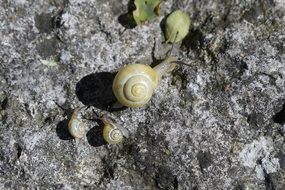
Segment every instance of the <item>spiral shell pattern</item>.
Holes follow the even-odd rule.
[[[118,72],[113,82],[113,91],[116,97],[121,104],[130,107],[141,107],[145,105],[151,98],[154,91],[158,83],[159,78],[157,74],[150,66],[142,64],[132,64],[125,67]]]
[[[106,142],[110,144],[115,144],[120,143],[123,139],[123,135],[119,128],[116,128],[114,125],[110,124],[106,124],[103,129],[103,137]]]

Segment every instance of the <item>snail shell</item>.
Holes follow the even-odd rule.
[[[103,137],[106,142],[110,144],[117,144],[121,142],[122,142],[124,137],[129,138],[129,131],[125,128],[118,124],[114,122],[111,118],[105,116],[101,118],[104,124],[103,131]]]
[[[145,105],[151,98],[158,84],[160,79],[164,74],[173,70],[176,64],[172,62],[176,61],[176,58],[172,57],[169,57],[162,62],[158,65],[152,69],[149,65],[141,64],[132,64],[128,65],[120,70],[115,77],[113,84],[113,90],[114,94],[119,102],[123,105],[129,107],[141,107]]]
[[[121,142],[122,142],[123,138],[123,135],[120,129],[115,125],[111,123],[107,123],[109,124],[105,124],[103,130],[103,137],[106,142],[110,144],[117,144]]]
[[[70,120],[69,121],[68,126],[68,130],[71,135],[75,138],[81,138],[85,135],[86,131],[86,128],[84,124],[80,119],[78,116],[78,113],[80,110],[78,107],[73,113]]]
[[[186,36],[188,34],[191,22],[191,20],[188,14],[181,10],[176,10],[169,15],[166,20],[165,32],[165,36],[168,43],[169,42],[173,43],[182,41]]]
[[[147,103],[151,99],[153,92],[157,85],[159,80],[158,76],[154,70],[150,66],[142,64],[132,64],[125,67],[121,70],[117,74],[113,82],[113,91],[119,102],[124,105],[128,107],[139,107]]]

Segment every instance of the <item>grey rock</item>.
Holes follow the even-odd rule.
[[[207,189],[224,189],[241,190],[246,189],[277,190],[285,189],[284,154],[285,108],[285,5],[283,0],[243,1],[204,0],[200,1],[188,0],[168,0],[161,4],[161,16],[141,26],[125,28],[121,16],[128,12],[129,2],[112,0],[106,1],[68,0],[52,1],[3,0],[0,7],[0,177],[0,189],[182,189],[202,190]],[[130,63],[136,62],[154,64],[165,57],[172,45],[165,43],[161,27],[164,17],[175,9],[183,9],[189,14],[193,22],[189,34],[183,42],[175,45],[172,54],[191,66],[180,65],[170,74],[164,77],[151,100],[145,107],[137,109],[122,109],[113,104],[115,100],[111,90],[112,79],[118,69]],[[104,113],[116,118],[130,133],[130,137],[118,145],[107,145],[102,138],[102,125],[92,110],[98,113]],[[84,105],[91,106],[81,113],[88,132],[83,139],[72,139],[65,128],[73,109]]]

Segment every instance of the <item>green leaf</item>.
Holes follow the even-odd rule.
[[[142,23],[152,19],[159,15],[160,3],[161,5],[162,0],[135,0],[134,3],[136,7],[136,8],[133,12],[133,16],[137,24],[138,25],[142,24]]]
[[[187,35],[189,33],[189,29],[191,24],[191,20],[188,14],[185,12],[181,10],[177,10],[173,12],[166,18],[166,22],[165,35],[168,43],[169,42],[174,43],[182,41]]]

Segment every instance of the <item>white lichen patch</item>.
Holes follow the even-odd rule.
[[[44,134],[40,132],[30,132],[32,133],[28,133],[23,136],[23,142],[25,146],[26,149],[29,150],[33,150],[36,145],[40,143],[38,142],[42,141],[40,140],[43,139]]]
[[[50,67],[58,65],[58,64],[59,63],[54,60],[44,60],[42,59],[40,60],[43,65],[50,66]]]
[[[27,1],[25,0],[13,0],[12,2],[16,5],[23,5],[27,3]]]
[[[134,189],[130,186],[128,186],[123,182],[125,181],[123,181],[119,178],[115,179],[112,179],[106,186],[107,189],[118,189],[125,190],[129,190]],[[106,188],[102,186],[101,188]],[[115,187],[117,188],[114,188]]]
[[[77,31],[76,30],[78,27],[79,22],[77,18],[75,16],[68,13],[64,13],[62,16],[62,22],[64,23],[64,27],[68,29],[67,31],[69,35],[73,35],[76,34]]]
[[[277,5],[278,6],[281,8],[285,8],[285,1],[283,0],[277,0],[275,1]]]
[[[262,179],[264,179],[264,172],[269,173],[273,173],[277,171],[280,168],[278,159],[272,157],[272,152],[274,151],[273,142],[271,138],[267,137],[260,137],[260,139],[259,140],[255,140],[251,143],[246,145],[245,146],[242,150],[239,155],[239,158],[243,166],[255,169],[257,177],[257,178]]]

